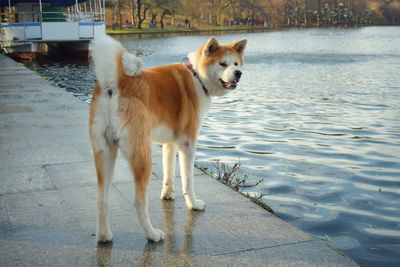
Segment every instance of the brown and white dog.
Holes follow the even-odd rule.
[[[190,53],[188,64],[176,64],[141,70],[141,60],[125,50],[120,43],[105,35],[94,42],[93,57],[97,81],[94,87],[90,111],[90,137],[93,149],[98,183],[97,218],[97,227],[96,238],[98,242],[107,242],[112,240],[112,233],[109,226],[108,195],[118,148],[129,163],[135,181],[135,205],[146,239],[157,242],[164,238],[164,232],[152,226],[148,212],[148,199],[147,194],[152,165],[151,142],[163,143],[163,186],[160,199],[171,200],[175,198],[174,178],[176,151],[178,147],[181,172],[183,193],[188,209],[203,210],[206,204],[195,196],[193,182],[193,172],[196,147],[200,126],[208,111],[211,103],[211,97],[223,95],[236,88],[242,72],[243,54],[246,44],[245,39],[223,46],[214,38],[210,38],[207,43],[196,52]]]

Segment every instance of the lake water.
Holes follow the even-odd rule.
[[[219,37],[224,43],[241,38],[249,38],[245,54],[246,65],[240,88],[228,95],[214,100],[213,107],[202,128],[197,157],[198,162],[209,166],[211,160],[219,159],[225,162],[236,162],[240,159],[243,171],[254,181],[265,179],[262,183],[250,190],[265,194],[263,200],[273,208],[278,216],[301,229],[327,241],[330,245],[343,251],[364,266],[400,266],[400,27],[370,27],[358,29],[316,29],[292,30],[280,32],[225,35]],[[151,39],[120,38],[122,44],[130,50],[140,54],[146,67],[177,62],[205,41],[207,36],[183,36]],[[66,88],[84,101],[88,100],[94,78],[91,68],[85,61],[50,59],[27,64],[59,86]]]

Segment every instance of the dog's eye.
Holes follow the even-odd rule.
[[[227,64],[223,62],[219,63],[220,65],[221,66],[223,67],[227,67]]]
[[[238,66],[238,63],[236,62],[233,64],[236,66]]]

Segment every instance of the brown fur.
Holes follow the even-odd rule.
[[[243,65],[243,58],[240,51],[238,51],[233,44],[230,45],[226,46],[219,46],[214,50],[212,54],[207,56],[203,61],[202,65],[203,67],[207,67],[208,65],[212,64],[217,61],[218,63],[218,59],[222,59],[223,58],[229,53],[236,55],[239,65]]]
[[[158,67],[143,71],[140,75],[132,77],[124,74],[120,55],[116,58],[118,69],[118,80],[119,114],[124,126],[131,133],[129,143],[133,149],[129,158],[136,185],[136,192],[142,192],[146,190],[151,172],[151,133],[152,129],[164,124],[173,131],[176,136],[183,134],[187,136],[193,143],[196,139],[198,128],[198,113],[199,105],[192,77],[190,72],[183,65],[179,64]],[[96,170],[97,174],[99,191],[103,191],[103,179],[104,175],[103,166],[104,156],[102,151],[94,147],[94,153]],[[98,108],[98,99],[102,91],[98,83],[94,86],[90,112],[89,128],[92,129],[95,118],[95,114]],[[93,141],[99,138],[93,130],[90,130],[90,136]]]
[[[146,127],[154,128],[164,124],[173,131],[176,136],[183,134],[189,137],[190,141],[195,141],[198,129],[198,113],[199,105],[191,73],[181,64],[177,64],[158,67],[143,71],[140,75],[133,77],[125,75],[122,68],[122,64],[119,56],[118,62],[119,82],[119,93],[122,105],[121,114],[127,122],[137,110],[131,105],[136,105],[142,109],[140,112],[146,119]]]

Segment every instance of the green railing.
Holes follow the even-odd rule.
[[[48,11],[39,12],[12,12],[0,13],[0,23],[3,25],[19,23],[42,22],[96,22],[103,21],[104,13],[96,12],[76,12],[60,11],[55,8],[48,8]]]

